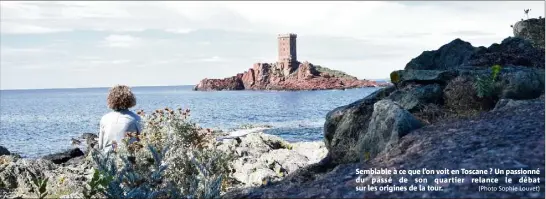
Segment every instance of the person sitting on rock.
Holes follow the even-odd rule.
[[[132,133],[136,132],[139,135],[142,130],[141,121],[141,117],[128,109],[136,105],[136,99],[130,88],[124,85],[116,85],[110,89],[107,99],[107,104],[109,108],[113,110],[102,117],[100,121],[100,128],[98,142],[98,149],[106,153],[113,150],[115,151],[116,147],[122,142],[127,133]],[[131,142],[135,140],[130,140]]]

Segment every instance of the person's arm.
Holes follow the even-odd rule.
[[[99,129],[98,144],[98,150],[102,150],[104,147],[103,145],[105,144],[103,140],[105,132],[104,133],[104,128],[102,118],[99,125]]]
[[[135,118],[135,123],[134,121],[135,128],[137,132],[135,133],[140,134],[142,133],[143,126],[142,119],[141,117],[137,115]]]
[[[141,124],[140,120],[136,120],[133,124],[134,125],[134,129],[135,129],[137,135],[141,134],[142,131]]]

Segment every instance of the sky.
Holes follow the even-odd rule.
[[[195,85],[203,78],[222,78],[231,76],[249,69],[256,62],[275,63],[277,55],[277,33],[297,33],[297,41],[298,59],[345,72],[362,79],[387,79],[391,71],[403,69],[410,60],[426,50],[434,50],[458,37],[476,46],[489,46],[513,35],[510,25],[525,17],[523,9],[531,8],[530,17],[544,16],[544,1],[527,2],[489,1],[485,2],[464,1],[460,2],[396,2],[392,1],[374,2],[370,1],[350,2],[302,2],[286,1],[242,2],[228,1],[218,2],[158,1],[120,2],[102,2],[0,1],[0,89],[78,88],[87,87],[108,87],[118,84],[135,86]]]

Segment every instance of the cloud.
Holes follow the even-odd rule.
[[[118,48],[126,48],[133,47],[140,44],[142,40],[140,38],[129,35],[110,35],[105,38],[104,39],[103,44],[109,47]]]
[[[5,54],[11,54],[28,53],[39,53],[47,51],[45,50],[47,49],[39,48],[19,48],[5,47],[1,47],[1,49],[2,49],[0,53]]]
[[[469,37],[478,36],[492,36],[496,35],[494,33],[477,30],[462,30],[458,31],[455,31],[448,34],[455,36],[456,37],[462,37],[471,36]]]
[[[179,61],[179,59],[166,59],[164,60],[158,60],[154,61],[148,65],[151,65],[149,66],[158,65],[162,65],[175,63]],[[145,64],[143,67],[146,66]]]
[[[130,60],[124,59],[120,59],[118,60],[93,60],[88,63],[94,64],[109,65],[114,65],[123,64],[131,62]]]
[[[363,39],[373,37],[379,37],[387,39],[404,37],[409,39],[413,36],[434,33],[436,38],[458,31],[478,30],[497,35],[505,35],[510,30],[498,31],[502,27],[507,27],[506,22],[516,20],[523,16],[521,9],[515,7],[538,7],[537,11],[543,10],[543,4],[538,2],[503,2],[499,3],[487,2],[445,2],[440,3],[430,2],[298,2],[275,2],[271,1],[261,2],[232,1],[226,2],[192,2],[178,1],[156,2],[44,2],[26,2],[2,2],[2,19],[10,26],[1,32],[13,34],[30,32],[41,33],[76,30],[93,30],[117,32],[138,32],[154,29],[163,30],[167,32],[184,34],[201,29],[218,29],[232,31],[257,32],[275,34],[285,32],[295,32],[299,34],[341,36]]]
[[[194,29],[184,28],[169,28],[164,30],[167,32],[181,34],[186,34],[191,32],[195,30]]]
[[[38,26],[40,25],[24,24],[20,23],[4,22],[0,22],[0,32],[6,34],[37,34],[52,33],[59,32],[72,31],[69,29],[53,28]]]
[[[385,78],[391,71],[403,68],[407,62],[425,50],[434,50],[458,37],[477,46],[489,46],[513,34],[509,25],[524,17],[523,8],[531,8],[531,18],[543,14],[543,2],[399,2],[386,1],[336,2],[273,1],[255,2],[238,1],[214,2],[189,2],[185,1],[145,2],[108,1],[102,2],[0,1],[1,83],[2,88],[59,87],[65,87],[69,81],[72,87],[108,86],[122,76],[137,85],[193,84],[206,77],[227,77],[250,68],[254,62],[272,62],[276,60],[277,52],[276,34],[293,32],[298,34],[298,59],[344,71],[360,78]],[[104,69],[111,66],[112,74],[104,75]],[[130,69],[132,74],[125,74]],[[154,75],[162,78],[150,77]]]
[[[218,56],[212,56],[212,57],[200,59],[196,61],[203,62],[216,62],[225,61],[225,59],[223,59]]]

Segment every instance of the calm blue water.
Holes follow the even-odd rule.
[[[191,90],[192,86],[170,86],[166,87],[134,87],[133,91],[137,97],[137,106],[132,110],[143,109],[147,112],[166,107],[175,108],[191,108],[192,121],[197,122],[200,126],[225,130],[238,127],[244,124],[273,125],[272,129],[267,130],[266,133],[278,135],[290,141],[305,141],[322,139],[323,134],[322,130],[326,113],[335,108],[365,97],[378,88],[367,88],[344,90],[283,92],[273,91],[243,91],[197,92]],[[79,89],[12,90],[0,92],[0,145],[7,147],[10,151],[18,153],[25,157],[36,157],[65,150],[71,147],[70,139],[79,137],[82,133],[89,132],[97,133],[100,117],[109,111],[106,105],[106,99],[108,88],[85,88]]]

